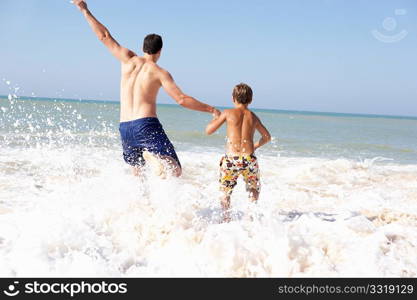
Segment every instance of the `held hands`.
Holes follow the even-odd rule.
[[[85,0],[73,0],[71,1],[80,11],[84,11],[87,10],[87,2],[86,4]]]
[[[217,109],[213,107],[212,113],[213,119],[217,119],[221,114],[221,113],[222,112]]]

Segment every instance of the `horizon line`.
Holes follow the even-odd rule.
[[[279,109],[263,108],[254,107],[251,109],[261,111],[270,111],[291,113],[318,114],[328,114],[345,116],[360,117],[386,118],[399,119],[408,119],[417,120],[417,116],[409,115],[397,115],[375,114],[344,112],[317,111],[299,110],[283,109]],[[72,102],[87,103],[85,102],[97,103],[101,103],[120,104],[120,100],[109,100],[87,99],[78,98],[80,99],[69,98],[51,97],[27,96],[18,96],[17,100],[18,99],[24,100],[25,99],[29,100],[42,101],[53,101]],[[180,106],[176,104],[172,103],[157,103],[157,105]],[[0,98],[8,99],[9,95],[0,95]],[[216,106],[224,109],[231,108],[231,106]]]

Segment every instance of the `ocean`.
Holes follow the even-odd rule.
[[[204,129],[212,116],[171,105],[158,105],[158,116],[177,151],[183,167],[183,177],[163,180],[154,177],[148,169],[146,179],[135,178],[123,160],[118,129],[119,105],[113,102],[41,99],[9,96],[0,98],[0,276],[35,276],[200,277],[304,277],[363,277],[374,276],[417,277],[417,118],[403,117],[267,110],[254,110],[273,136],[272,142],[258,150],[262,188],[259,201],[256,205],[249,203],[243,182],[239,182],[232,196],[233,221],[221,225],[218,183],[219,159],[224,152],[225,128],[212,136],[205,136]]]

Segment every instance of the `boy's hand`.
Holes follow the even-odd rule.
[[[212,115],[214,119],[216,119],[221,115],[221,111],[213,107],[213,110]]]
[[[72,3],[79,8],[80,12],[81,11],[87,10],[87,2],[86,4],[85,0],[73,0]]]
[[[226,120],[226,111],[223,112],[223,113],[213,107],[212,111],[211,112],[213,116],[213,118],[209,123],[206,128],[206,134],[209,135],[213,134]]]

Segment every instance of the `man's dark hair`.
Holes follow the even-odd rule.
[[[241,83],[234,87],[233,94],[233,99],[237,102],[243,104],[250,104],[252,101],[253,94],[252,90],[247,84]]]
[[[144,38],[143,47],[143,52],[151,55],[157,53],[162,49],[163,45],[162,37],[160,35],[154,34],[149,34]]]

